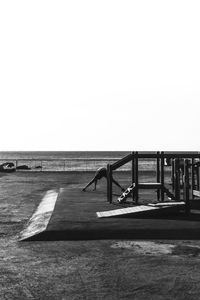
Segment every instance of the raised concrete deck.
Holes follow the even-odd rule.
[[[200,239],[200,213],[197,211],[188,217],[182,213],[172,212],[171,208],[164,210],[164,216],[162,210],[158,209],[148,211],[135,215],[130,214],[111,218],[98,218],[95,212],[119,209],[127,206],[116,203],[110,204],[106,202],[106,193],[101,191],[91,192],[83,192],[79,189],[60,189],[56,201],[55,207],[48,219],[48,224],[40,231],[41,224],[39,222],[37,231],[37,218],[35,218],[35,222],[31,227],[24,230],[22,240],[73,240],[96,239],[153,239]]]

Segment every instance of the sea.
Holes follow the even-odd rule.
[[[107,164],[111,164],[122,158],[131,152],[128,151],[4,151],[0,153],[0,164],[7,162],[12,162],[17,167],[26,165],[29,169],[29,171],[82,171],[94,171],[101,167],[106,167]],[[152,170],[155,166],[155,162],[152,160],[144,160],[139,162],[139,169],[144,170]],[[131,163],[127,163],[127,164],[121,167],[118,171],[127,171],[131,170]]]

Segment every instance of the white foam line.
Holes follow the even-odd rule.
[[[54,190],[50,190],[48,191],[47,191],[37,209],[30,219],[28,223],[26,228],[20,233],[20,238],[18,239],[22,240],[26,239],[39,233],[45,231],[52,215],[52,213],[54,209],[58,194],[58,192]]]

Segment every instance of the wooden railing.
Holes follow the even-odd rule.
[[[199,164],[199,168],[200,170],[200,162],[195,160],[200,160],[200,152],[165,152],[133,152],[124,157],[113,164],[107,164],[107,198],[108,202],[112,203],[112,182],[113,172],[132,160],[131,183],[132,185],[134,182],[134,190],[132,193],[132,197],[135,204],[138,204],[138,196],[139,188],[144,188],[145,184],[139,184],[138,161],[141,157],[143,159],[147,159],[155,158],[157,163],[156,166],[156,181],[158,187],[157,190],[157,199],[163,201],[164,201],[165,192],[168,195],[172,193],[165,187],[165,174],[164,169],[165,163],[165,159],[172,159],[172,166],[171,170],[172,176],[172,188],[174,192],[174,199],[180,200],[181,187],[183,191],[183,200],[185,201],[186,213],[189,213],[190,209],[190,187],[192,187],[192,198],[198,194],[200,198],[200,191],[194,191],[195,178],[197,177],[198,184],[198,188],[200,188],[199,170],[196,174],[194,172],[195,165]],[[180,183],[181,179],[181,171],[179,163],[182,160],[184,169],[183,174],[183,178],[182,187]],[[152,188],[156,189],[155,188],[155,183],[152,183]],[[147,188],[151,187],[151,183]]]

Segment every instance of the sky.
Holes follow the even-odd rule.
[[[146,151],[171,150],[200,151],[200,33],[200,1],[170,0],[166,1],[92,0],[54,1],[50,0],[18,1],[7,0],[0,2],[0,118],[1,137],[0,151],[55,150],[69,151],[104,150]]]

